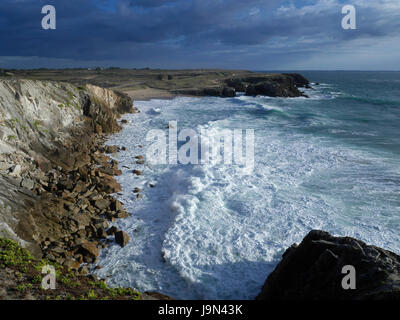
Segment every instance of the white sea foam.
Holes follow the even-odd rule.
[[[137,115],[126,115],[130,122],[122,131],[111,138],[108,143],[127,146],[128,151],[119,153],[117,158],[124,173],[118,179],[123,188],[121,199],[133,216],[116,223],[131,235],[131,242],[124,248],[115,245],[102,252],[100,276],[112,276],[109,281],[111,285],[128,285],[143,290],[158,291],[179,298],[206,299],[251,299],[257,295],[268,274],[280,259],[280,253],[294,242],[298,242],[312,229],[323,229],[335,234],[354,236],[373,244],[396,251],[399,243],[399,215],[393,214],[400,185],[383,181],[382,177],[393,176],[398,178],[399,171],[368,152],[335,144],[325,138],[286,131],[284,113],[291,119],[296,119],[295,107],[302,101],[295,99],[278,99],[240,96],[234,99],[204,98],[200,99],[182,98],[167,101],[157,100],[135,103],[142,112]],[[256,134],[255,167],[253,175],[246,175],[236,165],[175,165],[143,166],[135,164],[134,156],[144,153],[146,148],[145,137],[147,131],[155,128],[167,130],[169,120],[178,120],[179,128],[207,129],[240,128],[253,128]],[[136,187],[143,188],[143,199],[138,201],[132,191]],[[135,176],[130,173],[134,167],[144,171],[142,176]],[[152,110],[161,110],[156,117],[148,112]],[[382,193],[391,201],[382,203]],[[154,188],[149,188],[149,181],[156,184]],[[279,113],[264,114],[271,109]]]

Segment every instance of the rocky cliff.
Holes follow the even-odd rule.
[[[108,194],[120,188],[111,175],[118,173],[117,164],[104,155],[102,145],[103,134],[114,132],[120,129],[117,119],[121,113],[134,111],[132,100],[124,94],[90,85],[79,87],[66,83],[30,80],[4,80],[0,81],[0,236],[13,239],[28,249],[37,257],[46,256],[63,264],[78,265],[77,260],[82,259],[73,252],[85,250],[78,246],[98,232],[96,225],[105,225],[103,214],[112,212],[110,205],[122,210],[121,205]],[[100,210],[95,205],[98,200],[103,200],[103,205]],[[91,254],[98,253],[94,249]],[[90,233],[87,228],[93,229]]]

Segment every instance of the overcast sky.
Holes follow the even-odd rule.
[[[19,0],[0,0],[0,68],[75,67],[113,66],[139,68],[145,67],[158,68],[233,68],[257,70],[338,70],[400,70],[400,0],[302,0],[296,1],[260,0]],[[353,4],[357,10],[357,30],[343,30],[341,26],[342,15],[341,10],[345,4]],[[43,30],[41,26],[42,15],[41,10],[45,4],[55,5],[57,15],[57,30]]]

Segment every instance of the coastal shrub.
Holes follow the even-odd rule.
[[[36,119],[33,123],[34,128],[35,128],[37,131],[40,124],[41,126],[41,121],[37,120]]]
[[[20,247],[15,241],[8,239],[0,238],[0,264],[6,266],[10,266],[26,269],[33,259],[33,256],[25,249]]]

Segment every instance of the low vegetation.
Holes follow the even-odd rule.
[[[130,288],[111,288],[103,281],[97,279],[94,275],[84,276],[80,275],[76,272],[44,259],[37,260],[25,249],[21,247],[14,241],[8,239],[0,238],[0,275],[7,274],[8,283],[12,282],[12,286],[5,287],[8,296],[0,298],[24,299],[28,296],[35,299],[42,300],[136,300],[140,300],[142,296],[139,292]],[[46,290],[42,288],[42,279],[47,275],[42,273],[42,268],[47,265],[54,267],[56,274],[56,290],[50,289]]]

